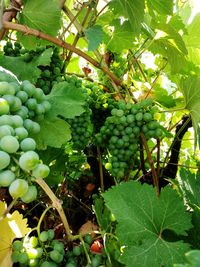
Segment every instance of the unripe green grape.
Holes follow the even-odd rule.
[[[26,152],[20,156],[19,160],[19,164],[22,169],[26,171],[29,171],[35,169],[39,162],[39,157],[37,153],[33,151],[28,151]]]
[[[25,119],[24,122],[24,126],[28,132],[32,132],[33,128],[33,124],[34,122],[33,121],[29,119]]]
[[[10,109],[10,108],[9,104],[7,100],[3,98],[0,98],[0,115],[4,115],[9,113]]]
[[[12,135],[10,126],[8,125],[2,125],[4,126],[0,126],[0,138],[2,138],[4,136]]]
[[[7,136],[5,136],[1,138],[0,145],[1,149],[8,153],[16,153],[19,148],[19,143],[17,139],[15,139],[17,138],[9,135]]]
[[[30,98],[31,97],[32,97],[34,93],[34,92],[36,89],[34,85],[29,82],[29,81],[26,80],[22,82],[21,86],[22,90],[26,92]]]
[[[17,179],[15,180],[10,184],[9,188],[9,192],[11,196],[15,199],[21,197],[27,192],[28,188],[28,184],[25,180],[21,179]]]
[[[19,260],[21,253],[18,251],[13,251],[11,255],[11,259],[13,263],[15,263],[19,262]]]
[[[15,112],[15,114],[20,116],[23,120],[27,119],[29,112],[27,108],[27,107],[22,105],[20,109],[19,110]]]
[[[13,120],[12,126],[15,128],[22,127],[23,125],[23,118],[22,120],[21,116],[17,115],[13,115],[12,118],[12,122]]]
[[[52,250],[49,254],[51,259],[55,262],[57,263],[61,263],[63,259],[63,255],[58,252],[57,250]]]
[[[3,170],[5,171],[0,171],[0,188],[1,186],[3,187],[7,187],[14,181],[16,176],[15,177],[15,173],[14,173],[10,170]]]
[[[59,266],[55,263],[51,261],[44,261],[41,265],[40,267],[56,267]]]
[[[9,154],[3,151],[0,151],[0,170],[1,170],[7,167],[10,163],[10,158]]]
[[[12,126],[13,120],[12,122],[12,117],[9,115],[4,115],[0,116],[0,126],[2,126],[7,125]]]
[[[21,198],[22,201],[26,203],[29,203],[35,200],[36,200],[37,196],[37,187],[33,185],[31,186],[29,186],[27,191]]]
[[[85,242],[89,244],[90,245],[93,241],[93,239],[91,235],[87,233],[84,238]]]
[[[20,253],[19,259],[19,263],[24,264],[26,264],[27,263],[29,259],[27,253],[25,252],[21,252],[23,253]]]
[[[19,128],[15,128],[15,134],[18,138],[20,140],[25,139],[28,135],[28,131],[23,127],[17,127]]]
[[[36,178],[44,178],[48,176],[50,171],[49,167],[46,165],[41,163],[39,164],[38,164],[36,168],[34,168],[32,172],[32,176]]]
[[[29,98],[26,102],[26,106],[27,106],[29,110],[35,110],[37,106],[37,102],[35,98]]]
[[[78,256],[81,254],[81,250],[80,246],[74,246],[72,252],[73,250],[73,255]]]
[[[13,242],[12,245],[12,249],[15,251],[21,251],[23,249],[23,245],[22,241],[18,240],[17,240]]]
[[[46,231],[42,231],[39,236],[39,240],[42,242],[46,242],[48,239],[48,232]]]
[[[18,97],[14,97],[13,100],[13,102],[10,106],[10,110],[14,112],[20,110],[21,106],[22,106],[22,102],[21,101]]]
[[[27,266],[32,267],[38,267],[39,265],[39,259],[35,258],[37,259],[29,258],[29,264],[28,262],[29,265]]]
[[[22,91],[20,91],[15,95],[22,101],[20,102],[25,103],[28,99],[28,94],[24,91],[20,90]]]
[[[38,238],[35,236],[31,236],[29,242],[29,243],[33,248],[37,247],[38,243]]]
[[[33,122],[33,123],[32,127],[33,125],[31,132],[31,133],[36,134],[40,132],[40,126],[37,122]]]
[[[24,151],[28,151],[32,150],[32,151],[36,149],[36,143],[34,139],[32,138],[26,138],[22,140],[20,144],[20,148]]]
[[[135,116],[136,121],[142,121],[143,117],[143,113],[142,112],[138,112]]]
[[[48,235],[48,240],[53,240],[54,239],[55,233],[53,229],[50,229],[47,231]]]

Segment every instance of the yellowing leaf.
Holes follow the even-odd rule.
[[[7,255],[9,254],[10,256],[12,241],[16,238],[20,238],[26,235],[30,230],[27,225],[27,219],[23,219],[23,216],[17,211],[13,212],[12,214],[8,213],[5,217],[1,216],[3,215],[5,211],[7,206],[5,202],[0,202],[0,266],[9,266],[7,267],[11,266],[4,263],[6,259],[7,264],[10,259],[11,258]]]

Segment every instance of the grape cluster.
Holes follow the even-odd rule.
[[[88,144],[92,136],[93,130],[93,126],[91,120],[91,118],[92,112],[89,106],[88,96],[86,90],[86,88],[82,85],[82,81],[75,76],[67,76],[66,79],[66,87],[79,91],[81,91],[83,96],[85,99],[85,103],[84,107],[85,111],[80,115],[73,118],[74,119],[69,119],[66,121],[70,124],[72,137],[73,147],[76,150],[83,150]]]
[[[46,95],[47,94],[48,94],[55,83],[64,81],[63,80],[62,77],[62,72],[63,62],[60,56],[60,53],[58,48],[57,47],[53,47],[53,53],[51,59],[50,65],[48,66],[39,66],[42,72],[41,71],[41,75],[38,79],[36,83],[36,86],[40,87]]]
[[[24,81],[20,84],[13,82],[0,82],[0,187],[8,187],[10,195],[14,198],[21,198],[22,201],[28,203],[36,199],[37,195],[37,190],[36,186],[32,185],[31,181],[27,181],[27,179],[23,179],[23,175],[27,176],[27,171],[33,178],[45,178],[49,173],[49,167],[42,163],[41,163],[38,155],[36,151],[36,143],[34,139],[30,137],[30,134],[37,134],[40,130],[40,125],[34,119],[43,119],[44,113],[50,109],[50,103],[45,99],[45,95],[41,89],[37,88],[28,81]]]
[[[118,108],[114,108],[111,112],[111,116],[107,117],[107,118],[103,127],[101,127],[100,132],[96,136],[96,140],[98,145],[102,147],[107,148],[109,152],[108,157],[108,162],[104,165],[110,172],[113,176],[120,179],[126,176],[127,173],[133,165],[137,154],[139,150],[139,137],[142,132],[147,139],[154,138],[158,138],[162,137],[163,133],[162,127],[160,125],[154,118],[154,115],[157,109],[153,108],[151,99],[148,99],[136,104],[128,103],[127,104],[122,101],[118,102]]]
[[[91,263],[87,263],[87,260],[85,256],[85,251],[83,245],[83,244],[77,245],[74,246],[72,250],[67,252],[66,255],[66,263],[65,267],[94,267],[105,266],[106,256],[102,248],[103,247],[101,243],[97,240],[93,240],[93,239],[90,234],[86,234],[84,238],[84,244],[86,250],[88,254],[91,261]]]
[[[22,47],[20,43],[16,42],[15,42],[13,46],[12,42],[8,41],[7,41],[5,46],[3,48],[4,54],[7,56],[15,57],[20,56]]]
[[[49,229],[49,230],[41,232],[38,237],[34,236],[29,237],[27,236],[23,239],[14,241],[12,245],[12,253],[11,258],[14,263],[18,263],[18,266],[23,266],[23,267],[27,266],[46,267],[54,267],[61,266],[60,263],[62,263],[64,259],[65,252],[64,245],[61,241],[55,239],[55,234],[53,229]]]

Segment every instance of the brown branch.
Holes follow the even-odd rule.
[[[4,21],[3,24],[4,29],[11,30],[15,30],[21,32],[22,32],[27,35],[32,35],[37,37],[48,41],[55,44],[56,45],[69,50],[81,57],[83,58],[90,63],[95,67],[98,68],[108,75],[111,80],[116,84],[120,86],[123,86],[121,80],[116,77],[106,66],[101,66],[101,64],[97,61],[95,60],[85,53],[81,51],[81,50],[74,47],[70,44],[59,39],[42,32],[39,31],[35,29],[30,28],[24,25],[19,24],[6,21]]]
[[[153,160],[151,154],[151,153],[148,146],[146,139],[143,133],[141,133],[141,136],[142,142],[145,148],[147,154],[147,158],[151,168],[152,173],[153,181],[154,186],[156,187],[157,195],[158,196],[160,195],[159,184],[159,182],[157,174],[155,169]]]
[[[10,12],[5,12],[3,16],[3,22],[6,21],[12,21],[12,19],[16,17],[17,13],[20,9],[22,4],[21,1],[22,0],[14,0],[16,1],[12,1],[12,6],[13,10],[8,11]],[[7,29],[4,28],[0,30],[0,39],[1,41],[4,36],[7,30]]]

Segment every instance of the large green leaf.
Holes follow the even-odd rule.
[[[167,0],[169,1],[163,0],[147,0],[147,5],[149,9],[150,10],[154,10],[159,14],[169,15],[172,14],[173,10],[173,0]]]
[[[19,15],[19,22],[31,28],[33,28],[53,36],[56,36],[60,28],[61,16],[61,12],[59,2],[58,0],[27,0],[24,5],[22,12]],[[18,38],[26,48],[35,48],[36,44],[41,43],[39,44],[43,44],[45,42],[35,37],[34,37],[30,35],[25,35],[21,33],[18,33]]]
[[[46,119],[41,121],[40,124],[40,132],[36,135],[33,136],[36,141],[38,148],[39,149],[43,149],[47,146],[58,148],[65,144],[70,140],[71,136],[71,132],[69,124],[65,121],[61,119],[57,118],[50,120]]]
[[[124,18],[128,18],[129,24],[130,22],[131,28],[133,33],[139,33],[141,28],[141,23],[143,22],[144,16],[144,6],[145,8],[144,0],[112,0],[110,4],[111,7],[114,8],[114,12],[115,14],[117,13],[120,15],[126,17]]]
[[[185,35],[184,37],[185,43],[186,41],[187,46],[191,47],[200,48],[200,33],[199,29],[200,21],[200,14],[198,14],[193,20],[191,24],[187,27],[188,33],[188,35]]]
[[[51,92],[47,97],[52,106],[52,108],[49,113],[48,116],[53,117],[55,117],[59,115],[63,116],[65,118],[72,118],[79,115],[84,112],[84,110],[83,106],[85,102],[85,98],[79,89],[67,82],[62,82],[57,84],[53,87],[53,88]]]
[[[34,57],[32,61],[28,63],[23,60],[23,57],[12,57],[0,55],[0,65],[15,74],[19,80],[28,80],[33,83],[35,83],[40,75],[41,75],[41,70],[36,66],[42,66],[49,65],[51,60],[51,57],[53,52],[52,48],[50,48],[46,50],[40,55]]]
[[[89,43],[88,46],[88,50],[91,51],[92,51],[98,48],[98,47],[103,41],[105,35],[106,35],[101,26],[99,25],[95,25],[89,28],[85,31],[85,34],[87,38]]]
[[[195,144],[196,144],[198,128],[198,125],[200,121],[200,78],[194,77],[189,77],[187,78],[182,78],[180,82],[180,88],[184,96],[185,102],[185,108],[189,110],[191,115],[193,127],[194,127],[195,135]]]
[[[134,36],[132,34],[132,30],[129,22],[127,21],[122,24],[121,26],[120,21],[121,20],[115,20],[113,24],[114,27],[114,31],[111,38],[107,44],[108,47],[111,51],[120,53],[123,49],[128,49],[133,47]]]
[[[190,214],[186,212],[183,202],[179,197],[176,192],[169,187],[163,189],[159,198],[156,195],[155,189],[153,187],[146,185],[142,185],[137,182],[131,181],[114,187],[103,194],[107,206],[115,216],[118,222],[116,230],[116,234],[123,247],[124,245],[124,252],[120,258],[120,261],[128,267],[147,267],[151,266],[158,267],[162,266],[171,267],[174,262],[180,263],[183,262],[184,253],[189,249],[189,245],[180,240],[181,238],[174,242],[165,240],[163,236],[165,231],[168,231],[176,235],[186,235],[186,231],[192,227]]]

